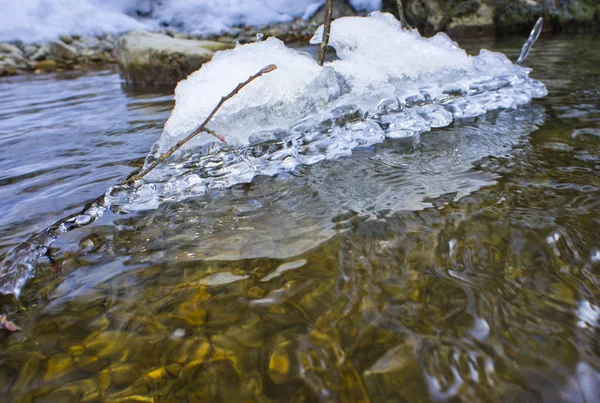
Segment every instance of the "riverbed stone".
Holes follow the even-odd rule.
[[[204,63],[210,60],[216,51],[230,48],[234,45],[213,41],[198,41],[173,38],[166,35],[135,30],[119,38],[117,45],[117,60],[121,74],[128,86],[135,88],[148,87],[174,86],[180,80],[199,68]]]
[[[114,367],[109,370],[112,384],[119,388],[131,385],[141,376],[138,369],[135,365],[131,364],[124,364]]]
[[[77,58],[78,54],[77,50],[73,47],[64,43],[61,41],[50,41],[49,44],[51,52],[55,56],[59,59],[70,60],[74,60]]]
[[[60,378],[73,368],[73,358],[68,355],[64,354],[58,354],[49,358],[47,362],[47,369],[44,378],[47,381]]]

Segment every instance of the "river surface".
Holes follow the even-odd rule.
[[[62,235],[38,263],[36,277],[27,284],[18,300],[2,296],[0,310],[23,329],[20,333],[0,333],[0,396],[2,401],[189,401],[339,401],[343,402],[392,401],[540,401],[591,402],[600,400],[600,54],[597,37],[541,37],[525,63],[550,91],[548,96],[516,111],[495,112],[423,134],[419,139],[396,139],[356,151],[352,155],[307,166],[273,177],[257,177],[252,183],[181,200],[165,200],[158,208],[136,212],[110,211],[94,223]],[[138,168],[159,136],[173,106],[172,94],[126,92],[114,70],[0,79],[0,258],[30,235],[77,211]],[[517,58],[523,38],[458,41],[471,52],[485,47]]]

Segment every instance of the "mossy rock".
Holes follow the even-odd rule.
[[[117,46],[117,60],[121,74],[128,86],[135,88],[154,87],[173,87],[181,80],[201,67],[203,63],[210,61],[216,51],[232,48],[234,44],[211,41],[201,41],[173,38],[165,35],[140,31],[133,31],[119,38]]]
[[[44,60],[39,62],[35,64],[35,70],[42,70],[40,71],[47,72],[54,71],[58,68],[58,64],[55,60],[47,59],[49,60]]]

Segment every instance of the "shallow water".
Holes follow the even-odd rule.
[[[600,74],[597,38],[541,37],[524,65],[535,68],[532,76],[547,84],[549,96],[519,110],[491,113],[409,139],[390,140],[334,161],[326,161],[273,177],[260,177],[248,184],[180,201],[166,202],[154,210],[125,214],[108,213],[92,224],[59,237],[19,300],[2,298],[2,311],[23,328],[21,333],[0,335],[0,395],[15,401],[113,401],[118,399],[168,401],[393,401],[498,400],[595,401],[600,394],[600,237],[598,233],[600,196]],[[113,71],[0,80],[0,186],[0,255],[36,231],[81,208],[141,164],[173,106],[171,95],[125,93]],[[522,37],[495,42],[459,41],[471,51],[484,47],[518,57]]]

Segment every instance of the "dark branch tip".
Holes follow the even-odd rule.
[[[271,64],[265,67],[261,70],[261,74],[266,74],[271,72],[277,69],[277,66],[275,64]]]

